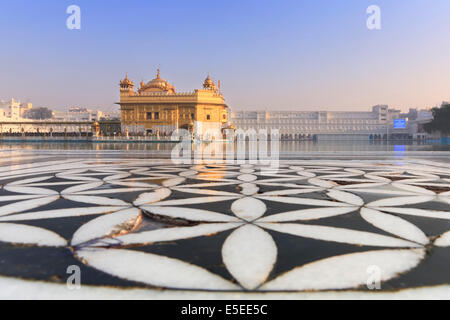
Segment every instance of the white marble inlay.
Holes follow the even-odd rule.
[[[290,204],[306,205],[315,206],[322,206],[326,207],[329,206],[333,207],[352,206],[352,205],[347,203],[337,202],[325,200],[321,200],[305,198],[286,197],[268,196],[257,196],[258,199],[264,200],[268,200],[272,201],[285,203]]]
[[[116,236],[125,231],[129,231],[134,228],[141,217],[141,213],[139,209],[135,208],[130,208],[106,215],[103,215],[90,221],[79,228],[74,234],[71,241],[71,245],[75,246],[87,241],[98,238],[102,238],[106,236]]]
[[[46,205],[55,201],[59,199],[58,195],[54,196],[50,196],[27,200],[15,202],[10,204],[6,205],[0,207],[0,216],[3,216],[19,212],[21,212],[37,208]]]
[[[341,202],[347,203],[356,206],[362,206],[364,203],[363,199],[358,196],[351,193],[338,190],[331,190],[326,193],[329,197]]]
[[[338,242],[357,245],[388,247],[417,247],[420,245],[404,240],[369,232],[340,228],[315,225],[307,225],[287,223],[280,224],[274,223],[258,223],[261,227],[283,233],[319,240]]]
[[[440,236],[435,240],[434,245],[441,247],[449,247],[450,245],[450,231],[448,231],[446,232]]]
[[[63,195],[62,197],[67,200],[78,202],[93,204],[99,205],[114,206],[131,206],[131,204],[119,199],[110,198],[106,197],[95,196],[73,195]]]
[[[251,196],[255,194],[259,191],[259,187],[255,184],[251,183],[243,183],[238,186],[241,188],[241,192],[242,194],[247,196]]]
[[[200,197],[181,199],[171,200],[167,200],[159,202],[158,201],[158,206],[166,205],[169,206],[184,205],[195,204],[208,203],[232,200],[236,199],[236,197],[234,196],[211,196],[209,197]]]
[[[40,211],[32,212],[28,213],[16,214],[3,217],[0,217],[0,221],[19,221],[45,219],[62,218],[91,215],[98,214],[103,214],[112,212],[123,209],[123,206],[100,206],[96,207],[86,207],[78,208],[60,209]]]
[[[61,191],[61,194],[67,194],[80,192],[93,189],[98,187],[102,185],[104,183],[101,181],[97,181],[95,182],[94,182],[78,185],[67,188]]]
[[[368,279],[367,266],[375,264],[381,268],[384,282],[408,271],[430,258],[424,252],[424,245],[432,256],[434,247],[450,247],[450,231],[425,235],[422,222],[443,224],[450,219],[450,192],[444,192],[449,183],[450,169],[447,164],[426,160],[297,160],[281,161],[277,171],[259,165],[235,166],[225,164],[209,165],[175,165],[163,159],[116,158],[111,151],[111,157],[45,162],[0,168],[0,179],[7,182],[0,198],[0,240],[13,246],[64,246],[84,263],[118,278],[131,280],[165,289],[183,289],[179,293],[194,292],[189,290],[207,290],[222,297],[229,289],[243,298],[253,295],[257,298],[266,295],[261,290],[288,297],[303,291],[350,289],[359,294]],[[299,263],[283,274],[276,274],[288,254],[295,254],[305,243],[318,244],[310,249],[329,256],[302,265],[303,257],[298,257]],[[64,239],[52,230],[82,220],[73,218],[89,215],[68,240]],[[214,268],[207,264],[209,253],[223,259]],[[217,267],[223,268],[230,281],[214,273]],[[334,245],[350,253],[333,256]],[[445,188],[439,195],[428,188]],[[425,218],[408,221],[406,215]],[[183,252],[178,259],[172,257],[175,252]],[[348,291],[335,291],[336,296],[341,296]],[[39,223],[39,227],[32,227],[26,224]],[[65,188],[60,193],[51,188]],[[148,253],[154,248],[159,254]],[[185,244],[190,251],[184,254]],[[47,182],[57,176],[56,182]]]
[[[250,174],[241,174],[243,175],[239,175],[237,178],[242,181],[247,182],[251,182],[257,180],[257,176]]]
[[[432,196],[435,195],[435,192],[426,189],[418,186],[409,185],[409,184],[396,183],[392,183],[392,187],[393,186],[397,188],[419,194],[428,195]]]
[[[13,186],[21,185],[26,184],[30,184],[32,183],[45,181],[50,179],[54,177],[50,175],[51,176],[43,176],[32,178],[21,180],[17,180],[9,183],[8,185]]]
[[[150,192],[148,192],[140,194],[138,198],[134,201],[134,205],[139,206],[144,204],[148,204],[160,201],[170,196],[171,192],[171,190],[167,188],[160,188]]]
[[[145,283],[151,285],[172,288],[183,288],[221,290],[234,290],[240,287],[198,266],[175,259],[159,255],[129,250],[117,249],[112,250],[92,249],[77,250],[77,256],[85,260],[87,264],[104,272],[130,280]]]
[[[312,178],[308,180],[308,184],[309,182],[312,186],[313,185],[323,188],[332,188],[339,185],[331,181],[323,180],[319,178]]]
[[[50,189],[34,187],[30,187],[19,185],[21,186],[15,186],[7,185],[3,187],[5,190],[16,193],[29,194],[41,195],[44,196],[57,195],[60,194],[56,191]]]
[[[370,251],[337,256],[317,261],[294,269],[285,273],[273,280],[265,284],[260,288],[263,290],[313,290],[336,289],[343,289],[355,287],[366,284],[368,280],[368,273],[367,271],[370,266],[378,266],[382,271],[380,280],[385,281],[394,277],[398,274],[409,270],[415,267],[424,257],[425,253],[425,249],[414,249],[412,250],[384,250]]]
[[[277,248],[275,242],[269,234],[260,228],[253,225],[245,225],[233,231],[228,237],[222,247],[222,255],[224,263],[230,272],[239,282],[245,289],[255,289],[265,281],[273,268],[277,257]]]
[[[429,240],[425,234],[417,227],[411,223],[399,217],[389,214],[383,213],[379,211],[371,209],[365,208],[361,208],[361,216],[367,221],[373,225],[377,227],[390,233],[405,239],[425,245],[428,244]]]
[[[158,242],[172,241],[182,239],[187,239],[197,237],[213,235],[220,232],[235,228],[241,225],[243,222],[238,222],[234,223],[213,223],[201,224],[189,227],[178,227],[166,228],[123,235],[116,238],[117,241],[113,241],[110,243],[115,244],[120,243],[124,245],[137,244],[148,244]]]
[[[326,208],[318,208],[298,210],[285,212],[271,215],[258,219],[258,222],[276,222],[299,221],[304,221],[313,220],[335,216],[349,213],[354,211],[358,209],[358,207],[330,207]]]
[[[315,192],[320,191],[323,189],[315,188],[304,188],[302,189],[289,189],[272,191],[268,191],[261,194],[261,196],[281,196],[290,195],[303,194]]]
[[[237,197],[241,196],[239,194],[230,192],[217,190],[201,189],[194,188],[176,187],[172,187],[171,190],[172,190],[189,193],[216,196],[233,196]]]
[[[161,207],[154,205],[144,205],[140,207],[140,208],[152,214],[160,215],[175,218],[179,218],[186,219],[190,221],[197,221],[220,222],[239,222],[241,219],[228,215],[219,213],[212,211],[192,208],[176,207]]]
[[[255,220],[263,215],[267,209],[266,205],[262,201],[252,197],[244,197],[233,202],[231,206],[231,210],[235,215],[244,220],[249,221]]]
[[[371,202],[366,205],[368,207],[395,206],[401,206],[411,204],[416,204],[426,202],[433,200],[434,200],[435,196],[412,196],[410,197],[400,197],[390,198],[378,200]]]
[[[59,247],[67,245],[67,241],[63,238],[54,232],[42,228],[31,226],[18,224],[8,223],[0,223],[0,241],[7,242],[22,244],[33,244],[39,246],[44,246]]]
[[[450,220],[450,212],[444,211],[431,210],[413,208],[391,207],[372,207],[372,209],[374,209],[391,213],[401,214],[415,216],[419,216],[431,218],[445,219]]]

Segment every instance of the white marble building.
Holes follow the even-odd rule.
[[[336,112],[324,111],[233,111],[231,114],[231,123],[238,129],[246,130],[253,129],[257,131],[261,129],[273,130],[278,128],[281,140],[297,140],[308,139],[331,140],[357,140],[380,139],[393,136],[401,136],[411,138],[415,138],[422,133],[418,124],[421,120],[418,116],[429,118],[430,113],[424,111],[418,112],[414,109],[410,109],[409,114],[401,114],[400,110],[389,109],[387,105],[377,105],[372,108],[372,111],[362,112],[350,112],[340,111]],[[401,129],[393,127],[393,119],[405,118],[406,122],[406,127]]]
[[[11,98],[10,100],[6,101],[0,100],[0,121],[19,121],[23,119],[23,116],[26,111],[32,108],[32,104],[28,102],[26,103],[22,103],[18,100]]]
[[[59,121],[96,121],[100,120],[103,116],[103,112],[99,110],[92,110],[87,108],[75,107],[71,107],[66,111],[53,111],[53,119]]]

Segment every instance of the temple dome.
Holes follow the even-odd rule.
[[[203,84],[203,88],[206,89],[217,91],[217,90],[216,86],[212,80],[209,75],[208,75]]]
[[[120,81],[120,85],[122,85],[131,86],[135,84],[133,82],[129,80],[128,75],[126,75],[126,77],[122,80]]]
[[[174,86],[170,84],[165,80],[160,77],[160,71],[158,68],[156,78],[153,79],[146,84],[141,87],[139,91],[140,92],[166,92],[175,93],[175,88]]]

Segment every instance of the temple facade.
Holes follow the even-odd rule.
[[[120,101],[122,133],[128,135],[170,136],[175,129],[186,129],[195,137],[200,137],[212,130],[224,130],[228,125],[228,109],[223,96],[209,76],[204,80],[203,89],[197,89],[192,92],[182,93],[177,93],[174,86],[167,81],[162,79],[158,68],[157,77],[147,83],[141,81],[138,91],[135,91],[133,82],[126,76],[120,83]]]

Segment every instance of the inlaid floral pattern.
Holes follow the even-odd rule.
[[[281,162],[278,170],[248,164],[242,165],[213,164],[175,165],[164,159],[78,159],[42,161],[0,167],[0,243],[8,248],[1,257],[4,267],[0,267],[0,275],[21,277],[21,272],[11,275],[9,271],[15,262],[7,257],[21,250],[36,250],[33,259],[54,259],[57,264],[58,256],[38,256],[41,248],[65,248],[77,263],[106,276],[93,284],[97,286],[130,286],[171,289],[250,293],[319,291],[328,290],[367,290],[368,268],[375,265],[381,270],[381,281],[391,290],[418,287],[430,287],[449,284],[448,274],[437,275],[433,284],[424,280],[428,263],[437,264],[434,255],[447,256],[439,270],[448,270],[450,215],[450,168],[447,164],[421,160],[393,161],[294,160]],[[31,280],[47,280],[30,271],[25,277]]]

